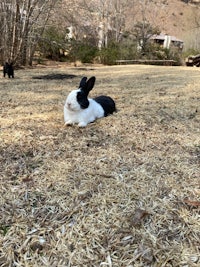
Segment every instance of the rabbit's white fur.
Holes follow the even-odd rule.
[[[96,102],[95,100],[88,98],[89,104],[88,108],[84,109],[82,109],[76,98],[78,92],[80,92],[80,89],[76,89],[78,90],[73,90],[68,96],[65,103],[64,108],[64,117],[65,125],[69,125],[77,123],[79,127],[85,127],[87,124],[92,122],[99,118],[104,117],[104,111],[101,105]]]

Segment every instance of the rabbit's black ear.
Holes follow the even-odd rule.
[[[96,78],[93,76],[86,82],[86,85],[84,89],[85,92],[88,93],[90,92],[88,91],[91,91],[94,86]]]
[[[80,82],[79,88],[84,88],[86,85],[87,77],[83,77]]]

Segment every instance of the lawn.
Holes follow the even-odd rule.
[[[11,79],[0,77],[0,236],[0,266],[5,267],[68,267],[148,267],[191,267],[200,265],[200,87],[200,68],[136,65],[114,66],[88,66],[72,67],[64,65],[15,70],[15,78]],[[96,76],[96,84],[89,97],[93,97],[103,94],[111,96],[116,102],[117,112],[110,116],[98,120],[84,128],[76,126],[64,126],[63,107],[66,97],[71,90],[76,89],[82,76],[89,76]]]

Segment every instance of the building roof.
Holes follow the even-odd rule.
[[[149,39],[163,40],[164,41],[166,37],[166,36],[170,36],[171,40],[171,41],[183,43],[183,40],[179,39],[174,36],[171,36],[166,34],[160,33],[162,34],[150,36],[152,37]]]

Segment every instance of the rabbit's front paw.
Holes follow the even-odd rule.
[[[86,127],[87,123],[85,122],[80,122],[78,125],[78,127]]]
[[[69,120],[65,122],[65,126],[70,125],[72,125],[74,123],[70,120]]]

